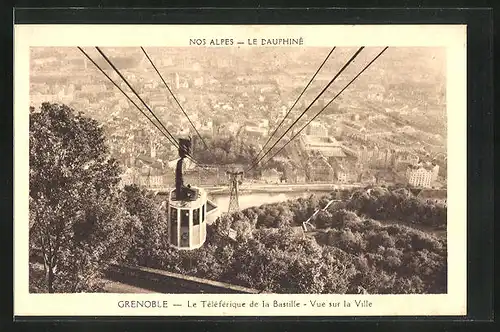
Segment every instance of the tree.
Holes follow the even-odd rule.
[[[241,220],[236,220],[233,225],[233,227],[237,234],[237,240],[240,241],[245,241],[251,238],[252,236],[253,229],[254,229],[252,225],[248,219],[239,219]]]
[[[211,236],[212,237],[226,237],[230,234],[230,230],[234,221],[232,217],[230,215],[224,214],[217,218],[210,228]]]
[[[168,232],[165,216],[166,211],[160,208],[159,204],[148,194],[147,190],[142,189],[135,185],[125,186],[123,193],[125,205],[127,210],[133,218],[127,228],[132,243],[128,251],[130,262],[142,265],[149,266],[157,264],[159,253],[167,246]]]
[[[328,211],[326,211],[320,210],[313,220],[317,229],[323,229],[331,226],[332,224],[332,214]]]
[[[287,275],[289,279],[289,293],[322,293],[325,286],[325,278],[322,278],[321,271],[322,273],[322,265],[320,261],[316,261],[303,256],[301,256],[289,264]]]
[[[110,157],[105,142],[103,130],[95,120],[88,118],[64,105],[43,103],[39,112],[32,111],[30,115],[30,130],[29,134],[30,148],[30,248],[38,250],[41,254],[44,266],[46,291],[50,293],[91,291],[99,289],[99,278],[102,268],[113,259],[119,259],[127,240],[124,236],[124,225],[130,217],[121,204],[118,185],[119,181],[119,168],[117,162]]]

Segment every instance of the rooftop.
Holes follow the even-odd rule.
[[[341,145],[335,138],[326,136],[321,136],[303,135],[302,140],[307,149],[314,150],[320,150],[325,157],[347,157],[343,150]]]
[[[267,129],[265,128],[260,127],[256,126],[246,126],[245,129],[246,132],[249,133],[256,133],[264,135],[267,133]]]
[[[335,138],[327,136],[302,135],[303,139],[306,144],[314,145],[331,146],[340,146],[340,144]]]
[[[426,164],[420,163],[415,165],[411,164],[408,167],[408,168],[413,170],[424,169],[428,171],[432,171],[435,166],[435,165],[430,164]]]

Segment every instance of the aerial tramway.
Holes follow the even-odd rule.
[[[207,193],[204,189],[184,184],[183,177],[183,164],[184,160],[191,152],[191,139],[179,138],[179,159],[176,167],[175,188],[170,191],[168,199],[167,213],[169,241],[172,246],[178,249],[195,249],[201,247],[206,240],[206,224],[214,221],[218,214],[218,209],[217,205],[207,198]]]
[[[78,48],[125,96],[174,146],[178,148],[179,158],[177,162],[175,176],[175,188],[169,189],[166,207],[168,235],[168,240],[171,246],[180,250],[191,250],[202,247],[205,242],[207,235],[207,224],[215,221],[220,212],[216,204],[209,199],[207,193],[203,188],[184,184],[183,169],[185,159],[189,159],[197,165],[203,167],[192,157],[192,139],[183,137],[176,140],[150,108],[100,48],[96,46],[97,50],[149,112],[150,116],[133,101],[130,97],[82,48]],[[229,211],[232,212],[238,209],[238,186],[242,181],[243,174],[271,160],[279,153],[315,119],[387,49],[387,46],[369,63],[308,122],[269,158],[265,162],[261,162],[277,145],[346,68],[350,65],[363,49],[361,46],[311,103],[265,153],[261,154],[278,130],[335,49],[334,46],[323,62],[285,116],[256,156],[251,166],[244,171],[236,170],[229,172],[231,194]],[[147,53],[143,47],[140,48],[151,64],[169,92],[192,126],[207,149],[207,145]]]

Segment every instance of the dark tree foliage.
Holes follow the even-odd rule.
[[[323,198],[312,196],[278,204],[267,204],[220,217],[216,222],[208,227],[207,242],[202,248],[189,252],[165,248],[156,252],[162,253],[157,259],[160,268],[187,274],[255,288],[264,292],[289,293],[357,293],[366,292],[376,294],[414,293],[446,293],[447,287],[446,241],[406,226],[394,224],[387,225],[347,209],[349,201],[332,204],[327,210],[319,212],[312,222],[316,225],[316,232],[305,237],[297,226],[317,209],[325,206],[332,195]],[[234,241],[228,237],[229,229],[237,230],[237,237]],[[365,193],[351,193],[352,200],[359,200]],[[377,191],[374,195],[385,196],[385,191]]]
[[[388,190],[385,188],[372,188],[370,189],[358,190],[347,203],[347,208],[356,212],[377,220],[394,220],[434,227],[440,229],[445,229],[447,224],[447,208],[443,203],[437,202],[425,202],[412,195],[409,190],[402,188],[394,190]]]
[[[120,172],[117,162],[110,157],[104,141],[103,131],[96,121],[76,113],[65,105],[44,103],[39,111],[30,108],[30,128],[29,135],[30,151],[29,204],[30,222],[30,253],[39,257],[43,266],[44,280],[31,288],[41,292],[72,292],[95,291],[101,289],[100,276],[103,267],[110,261],[118,258],[124,247],[124,231],[129,215],[123,208],[118,186]]]
[[[318,230],[314,238],[297,236],[290,226],[299,225],[313,214],[316,210],[325,206],[329,200],[339,198],[337,194],[324,197],[312,196],[283,203],[265,205],[245,210],[224,218],[225,228],[233,227],[240,222],[253,229],[251,241],[241,241],[236,244],[223,242],[225,246],[237,247],[232,257],[239,257],[233,264],[229,272],[221,275],[224,280],[272,292],[337,293],[354,293],[365,292],[377,294],[414,293],[447,293],[447,249],[445,240],[403,225],[391,224],[383,225],[383,220],[395,221],[396,212],[405,215],[412,209],[419,211],[442,210],[438,213],[426,216],[419,215],[418,222],[428,225],[446,225],[446,208],[417,200],[406,189],[396,188],[394,192],[386,188],[372,187],[342,195],[343,201],[333,203],[324,211],[320,211],[312,221]],[[390,206],[395,202],[403,207],[391,212]],[[371,219],[375,212],[382,222]],[[217,245],[219,240],[214,240],[213,245]],[[399,220],[408,221],[407,217]]]
[[[128,263],[149,266],[156,266],[158,263],[154,259],[160,254],[156,250],[166,247],[168,237],[166,219],[166,212],[165,208],[159,205],[148,191],[140,188],[136,185],[125,186],[123,191],[124,203],[127,210],[132,217],[130,221],[126,226],[126,238],[129,242],[127,256]]]

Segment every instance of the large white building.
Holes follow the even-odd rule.
[[[414,166],[409,166],[406,172],[406,177],[409,184],[413,186],[418,187],[430,188],[432,183],[437,179],[437,174],[439,170],[439,165],[428,166],[420,165],[416,165]]]

